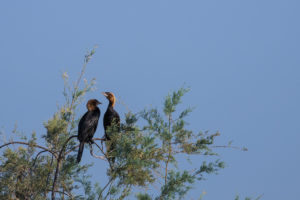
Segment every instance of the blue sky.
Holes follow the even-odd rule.
[[[205,200],[233,199],[236,194],[244,196],[257,196],[264,193],[263,200],[297,199],[300,195],[299,187],[300,143],[299,129],[300,97],[300,41],[299,10],[300,2],[295,0],[255,0],[249,1],[237,0],[217,1],[192,0],[186,1],[170,0],[82,1],[67,0],[63,1],[0,1],[0,70],[1,105],[0,126],[8,135],[17,121],[19,129],[28,134],[34,129],[41,135],[45,133],[42,123],[51,117],[58,105],[63,102],[61,73],[67,71],[72,79],[77,77],[83,61],[83,55],[96,44],[99,46],[87,70],[87,79],[96,77],[98,90],[87,96],[106,102],[100,94],[101,91],[113,91],[120,101],[125,102],[132,111],[139,111],[149,105],[160,106],[167,93],[185,84],[192,88],[183,100],[188,105],[197,107],[190,117],[190,129],[199,130],[221,131],[221,136],[216,142],[220,144],[233,140],[235,145],[248,147],[248,152],[225,149],[220,150],[221,158],[226,161],[227,167],[216,176],[209,176],[207,180],[196,185],[190,196],[194,197],[206,190]],[[101,161],[96,161],[86,156],[82,162],[94,161],[93,178],[98,181],[102,180],[105,167]],[[121,114],[127,110],[119,103],[116,107]],[[101,136],[103,132],[101,125],[95,136]],[[81,114],[85,113],[85,106],[81,105]],[[106,110],[106,104],[101,110]]]

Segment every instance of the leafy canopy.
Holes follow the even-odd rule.
[[[77,115],[78,106],[82,104],[86,93],[93,90],[94,80],[90,82],[84,80],[84,85],[80,86],[88,63],[95,51],[94,49],[85,56],[82,72],[74,85],[69,85],[68,76],[65,72],[63,76],[65,84],[63,93],[65,101],[44,125],[47,134],[34,133],[28,138],[16,134],[8,140],[4,140],[0,147],[2,153],[0,157],[0,199],[34,199],[38,200],[53,199],[86,199],[90,200],[99,199],[116,199],[135,198],[139,200],[151,200],[184,199],[195,182],[204,180],[206,174],[215,174],[224,167],[224,163],[218,159],[217,154],[213,151],[215,139],[220,133],[195,132],[187,128],[187,116],[194,110],[189,107],[182,110],[178,109],[183,97],[190,89],[182,88],[166,96],[162,109],[152,108],[136,113],[129,112],[123,117],[120,133],[113,124],[110,128],[112,136],[108,143],[114,143],[115,149],[107,154],[100,138],[94,138],[94,144],[89,146],[91,156],[95,162],[108,162],[107,172],[99,172],[107,175],[107,182],[92,183],[91,178],[87,173],[92,164],[76,164],[76,156],[78,148],[77,133],[77,127],[80,116]],[[198,157],[201,163],[198,167],[192,165],[183,170],[178,167],[182,161],[188,161],[191,155]],[[114,164],[109,161],[111,156],[116,158]]]

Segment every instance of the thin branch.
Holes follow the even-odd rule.
[[[67,193],[68,192],[58,191],[56,190],[53,192],[63,194],[69,196],[67,197],[73,198],[73,196],[72,195]],[[50,192],[51,191],[53,190],[48,189],[50,190],[46,190]]]
[[[78,145],[74,147],[69,150],[70,151],[65,152],[64,156],[65,155],[69,155],[68,154],[74,151],[74,149],[76,149],[80,146]]]
[[[76,100],[75,96],[77,91],[79,87],[80,82],[85,72],[87,65],[90,60],[92,56],[95,52],[95,50],[97,47],[95,46],[92,51],[85,55],[85,57],[83,67],[82,66],[81,72],[74,86],[74,91],[72,95],[72,101],[70,107],[70,109],[71,111]]]
[[[47,176],[46,182],[46,186],[48,186],[49,180],[51,174],[51,170],[49,170],[49,172]],[[50,169],[51,168],[53,164],[53,159],[54,161],[53,156],[52,154],[52,156],[50,165]],[[45,198],[47,196],[47,192],[45,192],[44,195]]]
[[[70,190],[67,185],[66,185],[64,181],[63,180],[62,184],[65,192],[66,189],[66,193],[70,195],[72,199],[73,197]]]
[[[165,173],[165,178],[164,176],[165,182],[165,186],[167,183],[168,167],[168,165],[170,161],[172,150],[172,146],[171,141],[172,140],[168,141],[168,157],[166,162]],[[172,118],[171,113],[168,118],[168,124],[169,134],[171,134],[171,128]]]
[[[48,152],[45,150],[41,151],[36,155],[36,156],[33,162],[32,167],[34,167],[37,159],[39,155],[45,152]]]
[[[94,157],[102,160],[106,160],[105,156],[98,156],[93,153],[93,148],[91,143],[90,145],[90,154]]]
[[[33,170],[35,170],[35,165],[39,155],[45,152],[48,152],[45,150],[43,150],[38,153],[37,154],[34,160],[33,159],[33,163],[31,167],[29,169],[31,178],[33,175]],[[33,182],[31,182],[31,186],[32,184],[31,188],[35,188],[33,187],[35,183]],[[35,196],[39,194],[37,192],[33,199],[35,199]],[[40,192],[41,191],[44,189],[40,188]],[[52,157],[53,159],[53,154]],[[46,194],[45,195],[46,197]]]
[[[112,182],[111,182],[107,193],[105,197],[104,196],[104,200],[107,198],[111,190]]]
[[[106,141],[105,140],[104,138],[93,138],[94,142],[96,140]]]
[[[65,142],[62,147],[61,151],[60,151],[57,159],[57,163],[54,177],[52,189],[51,199],[54,200],[55,200],[55,192],[56,184],[59,172],[60,164],[63,157],[63,155],[62,157],[65,148],[69,141],[73,138],[77,137],[77,135],[73,135],[69,137]]]
[[[105,157],[109,164],[111,170],[113,170],[112,164],[111,163],[108,158],[106,153],[104,152],[103,148],[101,148],[98,144],[94,142],[94,143],[100,150]],[[100,138],[96,138],[92,140],[99,140],[103,141],[106,139]]]
[[[100,200],[100,199],[102,196],[102,194],[107,187],[114,179],[112,177],[109,181],[104,187],[101,191],[99,195],[98,200]]]
[[[215,146],[211,146],[211,148],[228,148],[237,149],[243,151],[247,151],[249,150],[245,147],[230,146],[224,145],[217,145]]]
[[[50,153],[56,158],[57,158],[57,156],[56,152],[53,151],[45,147],[39,145],[27,143],[25,142],[16,141],[12,141],[12,142],[7,143],[0,146],[0,149],[6,146],[14,144],[20,144],[24,145],[31,146],[42,149]]]
[[[85,70],[87,66],[87,62],[85,61],[82,68],[80,75],[76,82],[74,86],[74,91],[72,95],[72,101],[70,107],[70,109],[71,111],[76,100],[75,96],[77,91],[79,87],[79,84],[81,80],[83,75],[84,75]]]
[[[65,155],[69,155],[68,154],[74,151],[74,149],[76,149],[80,146],[78,145],[74,147],[69,150],[70,151],[65,152],[64,156]],[[92,140],[99,140],[103,141],[106,139],[100,138],[95,138]],[[99,148],[99,147],[98,146],[98,148]],[[102,152],[103,152],[103,151],[102,150]]]

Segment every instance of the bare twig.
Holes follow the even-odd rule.
[[[101,141],[105,141],[105,139],[103,138],[93,138],[94,141],[100,140]]]
[[[82,66],[81,72],[78,79],[77,80],[74,86],[74,91],[72,95],[72,101],[70,107],[70,109],[71,111],[76,100],[75,96],[77,91],[79,87],[80,82],[84,74],[88,63],[92,56],[95,52],[96,47],[97,49],[96,45],[90,53],[89,51],[87,55],[85,55],[85,57],[83,67]]]
[[[105,157],[109,164],[111,170],[113,170],[112,164],[111,164],[110,160],[109,160],[107,155],[104,151],[102,147],[101,147],[96,143],[94,141],[94,143],[100,150]],[[101,141],[105,140],[100,138],[96,138],[92,140],[103,140]]]
[[[90,145],[90,154],[94,157],[102,160],[106,160],[105,156],[98,156],[93,153],[93,148],[91,143]]]
[[[65,152],[64,156],[65,155],[68,155],[69,154],[79,147],[79,145],[78,145],[74,147],[69,150],[70,151]],[[100,138],[95,138],[92,140],[99,140],[103,141],[106,139]],[[103,155],[104,153],[103,149],[98,147],[101,151],[102,150]]]

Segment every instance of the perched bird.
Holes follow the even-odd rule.
[[[105,132],[105,139],[106,141],[110,141],[112,132],[111,134],[112,129],[114,131],[120,132],[120,117],[118,113],[114,110],[114,107],[116,99],[113,93],[109,92],[102,92],[103,95],[108,99],[109,103],[109,104],[103,118],[103,124]],[[110,144],[105,146],[107,146],[107,152],[111,152],[114,149],[115,145],[116,144],[110,143]],[[110,159],[114,164],[115,157],[114,159],[114,157]]]
[[[80,142],[77,158],[77,159],[78,164],[81,160],[82,155],[84,148],[84,144],[87,143],[93,143],[92,139],[96,131],[101,112],[97,105],[102,104],[96,99],[92,99],[88,101],[86,106],[88,110],[83,116],[80,120],[78,127],[78,139]]]

